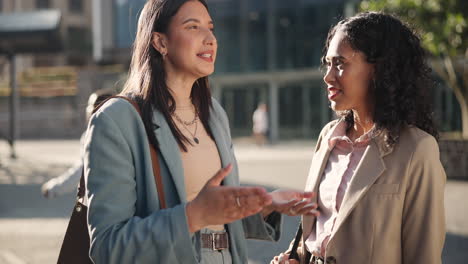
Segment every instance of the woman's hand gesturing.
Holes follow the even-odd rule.
[[[276,256],[271,260],[270,264],[299,264],[299,262],[298,261],[293,259],[289,260],[289,254],[286,254],[282,253],[278,256]]]
[[[209,225],[220,225],[232,222],[260,212],[266,206],[270,205],[272,201],[272,197],[268,194],[264,188],[258,187],[240,187],[220,186],[221,182],[232,170],[231,164],[224,168],[220,169],[205,185],[195,199],[189,202],[186,207],[187,219],[190,232],[195,232]]]
[[[269,193],[272,198],[272,203],[264,208],[262,211],[262,215],[265,217],[274,211],[291,216],[305,215],[310,216],[318,216],[319,212],[317,209],[317,204],[310,199],[316,195],[312,192],[305,192],[290,190],[283,190],[279,189]]]

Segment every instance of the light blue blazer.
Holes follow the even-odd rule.
[[[88,225],[91,241],[90,255],[95,263],[179,263],[184,264],[201,262],[200,233],[189,234],[185,209],[187,202],[184,183],[184,174],[179,147],[163,115],[159,111],[154,111],[155,134],[160,145],[159,160],[165,195],[168,208],[161,211],[153,173],[148,141],[142,120],[132,105],[123,99],[111,99],[94,114],[90,121],[85,142],[84,168],[87,189],[88,215]],[[230,238],[230,250],[234,264],[247,263],[247,254],[245,238],[251,238],[278,241],[280,233],[281,216],[276,214],[269,218],[268,223],[264,221],[260,214],[252,216],[226,225]],[[239,185],[238,169],[232,146],[228,120],[226,114],[220,105],[213,98],[213,106],[210,113],[209,125],[211,129],[219,152],[223,167],[230,163],[234,165],[233,171],[223,181],[224,185],[235,186]]]

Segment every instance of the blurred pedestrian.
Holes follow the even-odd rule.
[[[321,215],[317,217],[304,216],[302,220],[302,235],[298,251],[301,263],[322,263],[377,263],[384,264],[409,263],[440,264],[445,235],[444,192],[446,176],[439,158],[438,133],[433,120],[433,114],[428,96],[433,85],[428,64],[418,36],[409,27],[393,16],[377,12],[359,14],[341,21],[329,31],[322,60],[327,69],[324,80],[327,86],[328,96],[332,108],[340,118],[325,125],[318,139],[306,187],[306,191],[316,191]],[[289,251],[273,259],[272,263],[285,263],[289,257]],[[295,260],[288,260],[289,264],[300,263]]]
[[[264,103],[260,103],[257,107],[253,114],[252,118],[253,124],[253,133],[255,141],[257,145],[262,146],[267,142],[268,124],[268,118],[267,105]]]
[[[72,167],[60,175],[51,179],[50,179],[41,186],[41,191],[45,198],[52,198],[60,196],[64,194],[72,192],[77,190],[78,184],[81,176],[83,172],[83,154],[81,153],[79,158]],[[88,103],[86,109],[86,120],[89,121],[91,115],[94,108],[95,108],[105,100],[109,97],[113,95],[113,92],[110,90],[101,89],[96,91],[90,95],[88,99]],[[85,134],[84,132],[80,138],[80,150],[83,151],[82,148],[84,141],[86,132]]]
[[[88,205],[88,226],[91,240],[90,255],[95,263],[227,263],[242,264],[247,263],[245,237],[267,240],[279,240],[281,214],[277,212],[288,212],[292,215],[316,214],[316,205],[302,198],[310,198],[313,194],[300,192],[276,192],[269,195],[263,187],[240,187],[237,164],[232,147],[228,118],[220,105],[211,97],[207,76],[213,72],[217,49],[213,23],[204,0],[148,0],[140,14],[129,76],[121,95],[137,103],[141,116],[130,102],[121,98],[110,99],[91,118],[86,139],[84,167]],[[162,186],[156,183],[153,171],[149,144],[157,150]],[[165,194],[159,200],[158,194]]]

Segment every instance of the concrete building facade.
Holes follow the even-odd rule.
[[[208,0],[209,10],[215,24],[215,33],[219,46],[215,72],[211,78],[213,92],[224,107],[230,119],[233,136],[246,136],[251,134],[252,114],[259,102],[268,103],[270,124],[269,134],[271,141],[288,138],[312,138],[317,136],[321,128],[332,116],[325,93],[320,66],[321,51],[329,28],[341,19],[354,14],[359,0]],[[126,63],[130,60],[131,44],[134,38],[138,15],[146,0],[93,0],[94,60],[109,63]],[[456,129],[459,125],[459,110],[455,104],[453,95],[447,87],[440,85],[434,92],[436,111],[444,130]]]
[[[263,102],[268,104],[270,126],[269,135],[272,142],[282,139],[295,138],[315,138],[323,125],[333,117],[329,108],[320,68],[321,51],[329,28],[342,18],[354,14],[357,1],[341,0],[207,0],[215,25],[215,32],[219,46],[215,73],[210,77],[213,94],[222,104],[230,119],[233,136],[247,136],[251,134],[252,122],[252,115],[258,103]],[[134,40],[138,15],[147,0],[0,0],[0,12],[8,12],[46,8],[57,8],[63,12],[62,34],[68,35],[65,53],[60,55],[42,56],[19,56],[24,63],[20,64],[17,71],[21,71],[21,65],[36,66],[95,64],[119,64],[128,65],[131,57],[131,46]],[[434,92],[436,111],[440,121],[442,130],[454,130],[460,126],[459,109],[451,90],[441,85]],[[78,81],[78,93],[103,88],[99,85],[84,87],[79,86],[82,82]],[[99,80],[100,76],[92,76],[92,71],[86,75],[89,80]],[[80,56],[83,49],[73,49],[74,45],[85,48],[87,56]],[[79,108],[83,102],[78,99],[73,109]]]
[[[60,11],[62,15],[61,27],[60,29],[64,42],[64,51],[59,54],[31,55],[22,55],[17,57],[18,72],[31,67],[42,67],[72,65],[86,65],[93,62],[91,57],[92,45],[91,26],[92,22],[91,3],[89,0],[0,0],[0,13],[9,13],[31,11],[46,9],[56,9]]]

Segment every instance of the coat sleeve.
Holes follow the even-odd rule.
[[[420,140],[417,144],[409,165],[409,176],[404,203],[402,227],[402,263],[407,264],[418,264],[416,263],[432,264],[441,263],[441,258],[445,237],[444,191],[445,189],[446,175],[439,159],[439,149],[436,140],[431,136],[426,136]]]
[[[245,234],[246,239],[254,239],[270,241],[277,241],[280,239],[281,231],[280,232],[282,219],[281,213],[273,212],[264,220],[261,214],[256,214],[243,219],[242,222],[244,228]]]
[[[87,188],[88,210],[88,227],[91,239],[90,254],[95,263],[198,263],[198,255],[192,242],[193,236],[189,234],[185,210],[186,204],[181,204],[172,208],[156,211],[149,215],[142,217],[136,216],[136,209],[137,195],[134,164],[141,161],[134,160],[130,145],[124,136],[125,132],[110,115],[106,115],[106,112],[97,112],[90,122],[85,146],[84,165]]]

